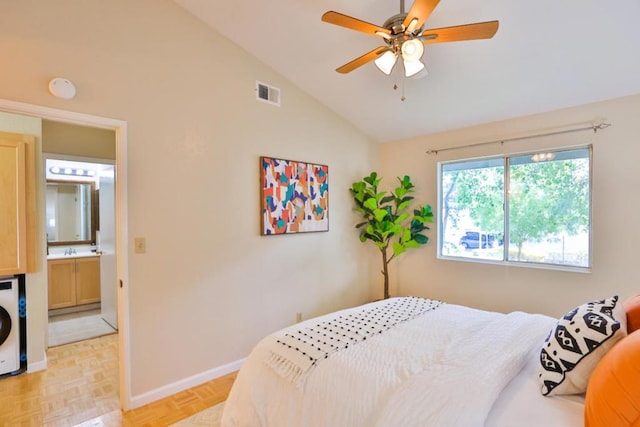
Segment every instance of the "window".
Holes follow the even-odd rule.
[[[458,258],[530,265],[562,266],[574,268],[590,268],[591,180],[591,147],[582,148],[449,162],[439,164],[439,257]]]

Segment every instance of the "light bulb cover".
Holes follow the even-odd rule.
[[[374,61],[375,64],[380,71],[387,75],[390,75],[396,63],[397,59],[397,55],[391,51],[387,51]]]
[[[406,58],[403,62],[405,71],[405,77],[411,77],[421,72],[425,67],[425,66],[421,61],[417,60],[406,60]]]
[[[411,39],[404,42],[401,47],[402,56],[405,61],[415,61],[419,60],[422,56],[424,52],[424,47],[422,42],[416,39]]]

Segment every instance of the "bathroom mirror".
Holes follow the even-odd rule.
[[[47,180],[46,193],[46,223],[47,241],[50,246],[76,244],[90,244],[95,243],[96,227],[96,220],[95,183],[82,181],[67,181]]]

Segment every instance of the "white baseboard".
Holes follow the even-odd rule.
[[[27,373],[31,373],[47,369],[47,362],[46,353],[43,360],[38,362],[27,362]]]
[[[219,367],[217,367],[209,370],[180,380],[139,395],[132,396],[130,409],[134,409],[172,395],[187,389],[197,386],[206,382],[239,370],[245,360],[244,358]]]

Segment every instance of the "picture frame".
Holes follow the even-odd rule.
[[[264,156],[260,156],[261,203],[261,232],[262,236],[314,232],[324,232],[329,230],[329,171],[327,165]]]

